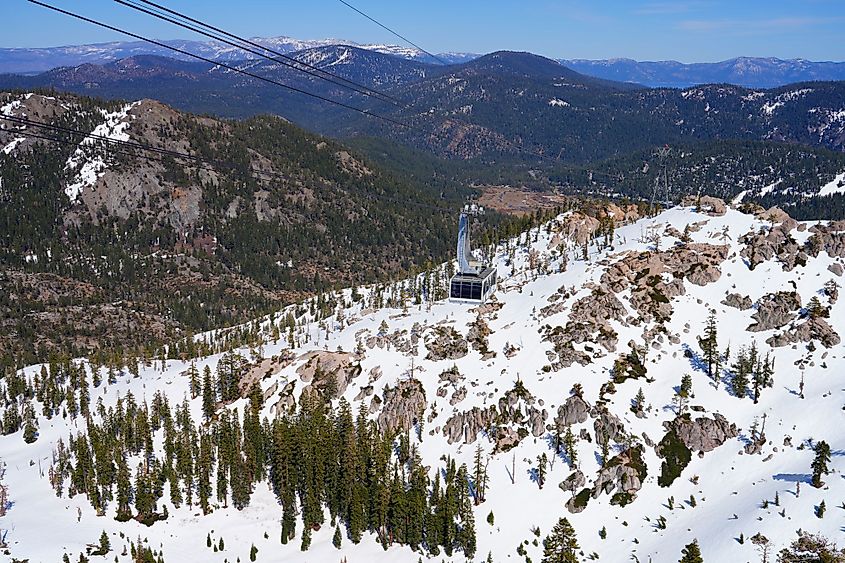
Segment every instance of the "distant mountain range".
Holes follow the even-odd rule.
[[[266,113],[279,115],[307,129],[339,138],[367,136],[389,139],[451,158],[463,159],[540,154],[565,163],[586,162],[623,155],[660,145],[723,139],[791,142],[841,151],[845,148],[845,82],[832,81],[797,84],[771,89],[755,89],[719,84],[680,89],[651,88],[583,75],[553,60],[528,53],[498,52],[456,65],[433,65],[354,47],[330,45],[303,50],[290,55],[319,68],[330,69],[335,75],[383,91],[404,103],[395,106],[300,73],[272,61],[239,61],[228,65],[249,68],[250,72],[408,124],[402,127],[267,84],[212,63],[181,61],[158,56],[140,55],[101,65],[88,64],[51,70],[34,76],[0,75],[0,89],[52,88],[112,99],[153,98],[187,111],[240,119]]]
[[[34,74],[60,67],[87,64],[103,64],[138,55],[158,55],[184,60],[193,60],[168,49],[140,41],[129,41],[70,46],[38,48],[0,48],[0,73]],[[319,47],[335,45],[345,45],[427,63],[442,64],[441,61],[451,64],[464,62],[479,56],[475,54],[461,53],[442,53],[433,57],[417,49],[387,44],[361,44],[341,39],[301,40],[283,36],[266,38],[251,38],[250,41],[283,54]],[[222,61],[250,60],[257,57],[249,53],[218,41],[162,40],[165,44],[212,59]]]
[[[581,73],[612,80],[638,83],[653,87],[668,87],[683,88],[695,85],[717,83],[738,85],[753,88],[772,88],[795,82],[845,80],[845,62],[818,62],[801,59],[784,60],[776,58],[740,57],[720,62],[684,64],[676,61],[639,61],[623,58],[605,60],[561,59],[561,63]]]
[[[754,88],[771,88],[791,83],[821,80],[845,80],[845,62],[832,62],[754,57],[739,57],[721,62],[687,64],[676,61],[637,61],[626,58],[599,60],[577,59],[557,59],[560,63],[583,74],[610,80],[635,83],[652,87],[668,87],[683,88],[699,84],[724,83]],[[138,55],[155,55],[171,57],[182,60],[186,58],[170,50],[140,41],[132,41],[43,48],[0,48],[0,73],[34,74],[60,67],[87,64],[103,64]],[[440,53],[434,56],[415,48],[388,44],[363,44],[341,39],[302,40],[284,36],[264,38],[252,38],[251,41],[284,54],[320,47],[344,45],[435,65],[464,63],[482,56],[475,53]],[[164,40],[163,43],[212,59],[228,62],[253,59],[253,55],[218,41]]]

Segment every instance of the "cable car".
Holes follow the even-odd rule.
[[[479,304],[486,302],[493,293],[497,283],[497,271],[494,265],[483,265],[472,259],[470,244],[470,217],[484,214],[484,208],[475,204],[466,204],[460,214],[457,244],[457,252],[458,272],[450,279],[450,301],[462,303]]]

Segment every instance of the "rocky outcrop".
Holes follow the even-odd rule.
[[[242,397],[247,397],[253,386],[263,379],[267,379],[277,374],[283,369],[292,363],[295,356],[288,350],[283,350],[280,354],[269,358],[263,358],[256,363],[249,366],[244,376],[243,374],[238,382],[239,391]]]
[[[350,381],[363,371],[353,353],[324,351],[312,351],[299,358],[306,360],[296,371],[302,382],[309,384],[302,392],[309,392],[316,391],[327,394],[332,398],[338,398],[344,393]]]
[[[828,271],[840,277],[843,275],[843,266],[839,263],[833,263],[828,267]]]
[[[550,246],[556,246],[565,241],[573,241],[576,245],[581,245],[590,240],[600,225],[600,220],[577,211],[563,216],[556,227],[558,232],[556,237],[553,237]]]
[[[448,419],[443,428],[443,435],[446,437],[449,444],[461,441],[468,444],[474,443],[479,433],[489,431],[493,426],[498,417],[498,413],[495,406],[492,405],[484,409],[478,407],[474,407],[468,411],[456,413]]]
[[[672,314],[671,298],[685,294],[683,280],[687,279],[691,283],[703,286],[719,279],[721,275],[720,265],[727,258],[728,246],[702,243],[692,243],[660,252],[629,252],[620,260],[608,267],[601,279],[602,285],[616,294],[630,288],[631,292],[630,304],[639,312],[639,316],[648,323],[654,320],[667,320]]]
[[[395,349],[400,352],[407,355],[417,355],[417,346],[419,339],[418,332],[412,331],[409,335],[406,329],[401,331],[396,331],[390,334],[380,334],[368,337],[366,341],[367,348],[371,349],[376,347],[384,349]]]
[[[624,425],[620,419],[605,408],[598,409],[596,420],[594,422],[594,428],[597,443],[603,443],[605,439],[609,443],[621,441],[625,432]]]
[[[574,493],[584,487],[586,483],[586,478],[582,471],[576,470],[559,484],[559,488],[565,492],[570,492]]]
[[[781,292],[766,294],[757,302],[757,311],[751,316],[756,322],[748,326],[746,330],[753,332],[757,332],[775,329],[784,326],[796,318],[795,312],[801,307],[801,299],[797,292],[793,291],[791,292],[781,291]]]
[[[741,310],[746,310],[752,307],[753,302],[749,296],[744,296],[738,293],[729,293],[721,302],[722,304]]]
[[[816,258],[822,250],[830,256],[834,258],[845,258],[845,221],[833,221],[827,224],[821,224],[815,225],[809,229],[813,234],[805,244],[806,253]]]
[[[592,360],[589,355],[574,348],[572,344],[591,343],[599,345],[611,352],[615,350],[618,343],[618,334],[609,323],[610,319],[624,322],[627,311],[615,294],[602,287],[595,289],[588,295],[577,300],[572,306],[568,321],[565,327],[552,327],[547,324],[544,328],[544,340],[553,343],[556,357],[552,358],[552,369],[556,370],[573,365],[574,361],[584,366]],[[555,308],[563,303],[548,306]]]
[[[738,436],[738,430],[735,424],[731,423],[719,413],[713,415],[713,418],[701,417],[693,421],[688,415],[682,415],[671,421],[663,422],[664,428],[671,432],[692,452],[705,453],[711,451],[724,443],[729,439]]]
[[[436,361],[447,359],[457,359],[466,356],[468,352],[468,348],[467,341],[456,331],[450,327],[441,327],[433,328],[433,335],[426,343],[426,347],[429,352],[425,359]]]
[[[595,499],[602,493],[607,494],[618,491],[611,502],[624,505],[634,500],[637,493],[642,487],[643,482],[647,475],[647,470],[643,458],[643,451],[642,446],[637,446],[624,451],[610,459],[601,469],[594,482],[591,495]]]
[[[488,360],[496,356],[496,352],[489,350],[488,337],[491,332],[487,324],[481,315],[478,315],[475,321],[469,325],[469,329],[466,338],[467,342],[471,344],[473,349],[477,351],[481,354],[483,360]]]
[[[785,346],[793,343],[817,341],[827,348],[831,348],[840,344],[841,340],[839,335],[823,318],[817,317],[816,318],[808,317],[807,320],[781,333],[768,338],[766,341],[770,346],[777,347]]]
[[[807,259],[807,254],[802,246],[797,243],[790,233],[795,227],[795,222],[791,220],[773,226],[769,229],[762,228],[757,232],[747,233],[738,240],[745,245],[740,254],[748,261],[749,268],[753,270],[759,264],[777,257],[785,271],[790,271],[797,266],[805,266]]]
[[[773,224],[780,224],[787,232],[798,227],[798,222],[789,216],[787,212],[776,206],[774,206],[766,210],[759,210],[755,213],[755,217],[762,220],[767,221]]]
[[[574,394],[569,397],[558,409],[558,413],[554,423],[556,428],[561,432],[568,426],[585,422],[589,418],[590,407],[580,395]]]
[[[521,383],[517,382],[513,389],[509,390],[498,400],[497,404],[484,408],[474,407],[468,411],[456,413],[444,424],[443,433],[449,443],[460,441],[473,444],[480,432],[484,431],[495,445],[496,451],[506,451],[518,444],[520,440],[530,435],[541,437],[546,431],[545,422],[548,417],[548,412],[535,406],[536,400],[524,387]]]
[[[289,381],[278,393],[278,398],[275,403],[271,406],[271,413],[278,416],[288,413],[292,413],[296,405],[296,400],[293,394],[296,382],[294,381]],[[273,385],[273,393],[277,391],[277,386]],[[265,396],[265,402],[271,397]]]
[[[695,206],[699,212],[712,216],[723,216],[726,212],[726,203],[721,199],[710,196],[699,196],[688,195],[683,198],[681,204],[688,207]]]
[[[385,389],[383,395],[383,402],[381,411],[378,418],[379,429],[383,432],[388,433],[398,430],[406,433],[418,422],[422,420],[426,406],[426,397],[422,384],[415,379],[401,381],[394,387]]]

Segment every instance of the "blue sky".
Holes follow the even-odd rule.
[[[626,57],[642,60],[674,59],[686,62],[718,61],[738,56],[767,56],[821,60],[845,60],[845,0],[682,0],[676,1],[596,0],[522,1],[488,0],[348,0],[353,4],[432,52],[467,51],[483,53],[503,49],[528,51],[555,58],[599,58]],[[399,42],[399,40],[335,0],[158,0],[162,4],[241,35],[258,36],[286,35],[303,39],[334,37],[361,42]],[[81,23],[21,0],[2,0],[0,47],[35,47],[100,42],[124,37]],[[157,38],[193,38],[192,34],[106,0],[44,0],[56,5]]]

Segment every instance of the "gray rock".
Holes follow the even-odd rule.
[[[421,383],[415,379],[400,381],[395,387],[385,388],[383,406],[378,418],[379,429],[383,432],[391,432],[396,430],[407,431],[411,429],[415,423],[421,421],[426,407],[426,401],[425,392]]]
[[[564,480],[559,484],[559,488],[564,491],[574,493],[583,488],[586,483],[586,479],[582,471],[577,470],[572,473]]]
[[[671,422],[667,421],[663,423],[666,429],[675,433],[678,437],[691,451],[703,453],[711,451],[729,439],[738,436],[738,430],[735,424],[731,423],[719,413],[713,415],[713,418],[701,417],[693,421],[686,415],[679,416]]]
[[[571,395],[558,409],[558,414],[555,420],[556,427],[562,432],[565,427],[575,424],[579,424],[584,422],[589,418],[590,407],[583,398],[578,395]]]
[[[777,347],[784,346],[798,342],[810,342],[814,340],[818,341],[827,348],[831,348],[840,344],[841,340],[839,335],[835,331],[824,318],[810,318],[808,317],[806,321],[788,330],[770,337],[766,341],[770,346]]]
[[[797,292],[779,291],[781,292],[766,294],[757,302],[757,311],[751,316],[756,322],[748,326],[746,330],[753,332],[764,331],[782,327],[796,318],[795,311],[801,308],[801,299]]]
[[[426,359],[436,361],[447,359],[458,359],[467,355],[468,351],[468,346],[465,339],[451,327],[437,327],[433,329],[434,337],[425,344],[429,352]]]
[[[737,293],[729,293],[721,303],[728,306],[741,310],[746,310],[752,308],[753,302],[749,296],[744,296]]]

